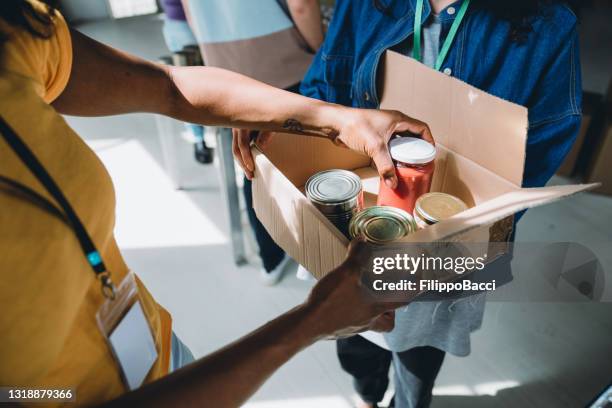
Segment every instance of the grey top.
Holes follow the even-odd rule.
[[[440,16],[432,13],[428,19],[423,22],[422,42],[421,47],[424,64],[432,68],[434,67],[437,58],[439,54],[440,46],[440,41],[442,26]],[[412,58],[413,46],[413,35],[406,40],[394,47],[393,50],[408,56]]]
[[[423,33],[422,38],[423,42],[422,46],[423,54],[423,63],[429,67],[434,67],[437,58],[439,54],[440,44],[440,39],[442,26],[439,15],[432,14],[423,28]],[[412,55],[412,49],[411,49],[409,55]]]
[[[392,332],[383,334],[369,332],[364,333],[364,337],[385,348],[394,351],[399,352],[422,346],[432,346],[457,356],[467,356],[470,352],[470,333],[481,326],[484,312],[485,294],[481,294],[458,300],[432,301],[415,302],[396,311],[395,328]],[[440,46],[441,24],[438,16],[432,15],[423,26],[423,63],[429,67],[433,67],[438,56]],[[401,51],[412,57],[412,42],[408,39],[408,51],[405,47]]]

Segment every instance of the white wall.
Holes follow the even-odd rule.
[[[129,17],[137,15],[157,13],[159,11],[157,0],[61,0],[60,3],[64,14],[70,22],[78,22],[108,19],[114,16],[116,18]]]

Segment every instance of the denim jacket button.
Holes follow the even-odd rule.
[[[451,68],[448,68],[448,67],[444,69],[443,72],[445,74],[449,76],[453,73],[452,72]]]
[[[454,15],[456,11],[455,7],[450,7],[447,9],[447,13],[450,15]]]

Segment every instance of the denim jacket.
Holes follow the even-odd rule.
[[[527,187],[543,186],[558,168],[574,142],[580,126],[582,93],[576,17],[568,7],[559,4],[547,6],[532,22],[533,29],[523,44],[511,40],[509,22],[497,18],[489,12],[472,7],[468,11],[441,70],[482,90],[528,108],[529,112],[529,128],[523,185]],[[379,98],[376,87],[377,68],[382,54],[388,49],[402,50],[402,45],[412,37],[416,0],[339,0],[327,36],[301,86],[301,91],[304,95],[349,106],[375,108],[379,106]],[[441,40],[443,42],[462,2],[458,1],[441,12],[442,29]],[[427,20],[432,11],[429,2],[424,1],[423,21]]]

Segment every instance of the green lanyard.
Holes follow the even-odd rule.
[[[437,58],[434,68],[439,71],[441,68],[452,44],[469,6],[470,0],[464,0],[453,23],[447,37]],[[422,17],[424,0],[417,0],[416,12],[414,24],[414,35],[413,58],[422,63],[421,45],[422,29]]]

